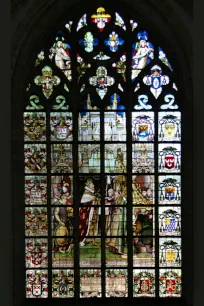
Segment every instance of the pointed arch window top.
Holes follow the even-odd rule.
[[[54,35],[51,41],[38,51],[25,92],[27,100],[24,111],[24,154],[25,192],[26,298],[99,298],[182,297],[182,259],[181,222],[182,200],[181,195],[182,177],[182,143],[181,134],[182,126],[180,106],[175,72],[168,59],[168,52],[158,45],[151,34],[134,19],[129,19],[121,13],[110,10],[99,6],[95,11],[85,12],[80,19],[66,22]]]

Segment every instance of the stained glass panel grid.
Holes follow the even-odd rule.
[[[113,13],[100,6],[96,10],[82,16],[74,28],[75,22],[70,21],[65,24],[64,31],[58,31],[55,39],[48,48],[41,49],[34,66],[39,66],[33,79],[39,96],[31,95],[24,117],[25,197],[25,229],[26,297],[35,298],[48,297],[48,282],[49,284],[49,298],[124,298],[133,292],[133,297],[181,297],[182,240],[181,235],[181,113],[176,100],[177,96],[171,93],[177,90],[172,73],[170,79],[167,68],[174,72],[162,48],[152,44],[151,34],[144,30],[136,30],[139,24],[132,19],[128,25],[119,13]],[[125,82],[129,85],[134,82],[134,99],[130,101]],[[130,26],[134,32],[127,46],[127,31]],[[131,64],[129,76],[126,70],[126,61]],[[71,88],[76,88],[76,97],[72,96]],[[49,66],[40,63],[46,59],[50,62]],[[76,31],[78,35],[76,41],[72,41],[71,37],[75,37]],[[32,88],[30,81],[27,90]],[[124,48],[129,45],[131,50]]]

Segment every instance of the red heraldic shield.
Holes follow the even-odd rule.
[[[171,169],[175,167],[175,160],[174,156],[165,156],[165,167],[169,169]]]
[[[149,290],[150,281],[148,280],[140,280],[140,290],[143,292],[148,292]]]
[[[170,293],[173,293],[176,289],[176,280],[168,279],[166,281],[166,291]]]

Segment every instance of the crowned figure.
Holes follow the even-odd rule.
[[[85,189],[82,196],[81,201],[81,206],[79,210],[79,227],[81,239],[80,240],[80,245],[83,246],[87,243],[92,242],[92,245],[98,245],[94,238],[87,238],[87,236],[97,236],[98,234],[99,211],[99,208],[94,206],[99,204],[100,202],[100,198],[99,194],[95,192],[95,187],[92,178],[87,178],[87,182],[85,184]]]

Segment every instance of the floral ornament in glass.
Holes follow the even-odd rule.
[[[83,46],[85,51],[88,52],[92,52],[94,48],[94,46],[98,45],[98,39],[93,37],[93,34],[90,32],[86,32],[85,36],[84,34],[84,39],[80,39],[79,42],[79,44]]]
[[[109,38],[104,41],[104,44],[108,46],[109,46],[110,51],[115,52],[118,50],[118,46],[121,45],[123,45],[124,41],[124,40],[119,37],[117,33],[113,31],[109,36]]]
[[[38,56],[35,62],[35,67],[37,67],[45,58],[44,50],[42,50],[38,55]]]
[[[126,81],[126,53],[125,53],[119,58],[121,59],[117,62],[112,64],[112,67],[116,68],[116,70],[120,75],[121,73],[121,75],[125,83]]]
[[[108,86],[112,86],[115,82],[114,78],[109,76],[107,76],[107,70],[105,67],[101,66],[97,68],[96,72],[96,76],[93,76],[89,78],[89,82],[91,86],[92,85],[96,87],[96,91],[100,97],[102,100],[106,94],[108,90],[107,88]]]
[[[44,95],[47,99],[50,97],[53,91],[53,86],[55,86],[59,85],[60,81],[60,78],[56,76],[52,76],[53,72],[51,68],[52,67],[46,66],[42,69],[42,76],[36,76],[34,80],[34,81],[36,85],[41,87]]]
[[[77,64],[78,80],[79,83],[80,78],[85,74],[87,69],[91,67],[91,64],[89,64],[85,63],[84,59],[78,54],[77,55],[77,60],[78,66]]]

